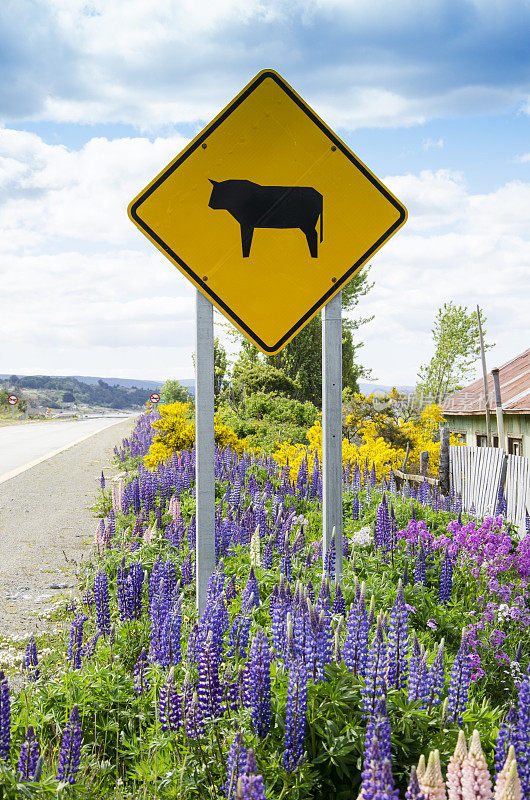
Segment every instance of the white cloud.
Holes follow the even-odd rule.
[[[297,0],[164,0],[155,3],[141,0],[55,0],[5,0],[0,9],[0,48],[4,79],[0,91],[0,103],[5,120],[31,119],[93,123],[124,122],[155,132],[165,125],[208,120],[261,68],[274,65],[329,121],[348,129],[374,125],[388,126],[417,124],[426,119],[521,108],[524,113],[529,93],[527,31],[530,20],[530,10],[518,0],[506,0],[492,13],[492,3],[446,3],[436,0],[426,3],[415,0],[397,4],[382,0],[319,0],[310,4]]]
[[[433,149],[442,149],[444,146],[444,141],[441,137],[437,139],[424,139],[422,142],[422,149],[426,151]]]
[[[516,157],[514,160],[517,163],[526,163],[530,162],[530,153],[526,153]]]

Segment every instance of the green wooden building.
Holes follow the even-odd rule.
[[[507,441],[504,446],[509,454],[530,456],[530,348],[498,369],[499,375],[505,436]],[[464,444],[476,446],[487,446],[486,425],[486,409],[483,377],[482,377],[465,388],[446,398],[442,405],[444,415],[449,429],[460,437]],[[493,446],[499,446],[495,405],[495,397],[492,374],[488,374],[488,388]]]

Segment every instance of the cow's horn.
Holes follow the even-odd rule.
[[[218,182],[212,179],[208,179],[212,184],[214,187]]]

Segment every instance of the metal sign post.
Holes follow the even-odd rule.
[[[195,442],[196,496],[196,600],[199,618],[205,607],[208,581],[215,567],[215,469],[214,410],[214,350],[213,305],[201,292],[196,291],[196,374],[195,419],[196,436]]]
[[[338,292],[324,307],[322,326],[322,400],[323,406],[322,423],[323,481],[323,553],[324,571],[326,555],[330,547],[334,530],[335,552],[335,573],[337,582],[342,583],[343,560],[342,545],[343,523],[342,482],[342,292]]]

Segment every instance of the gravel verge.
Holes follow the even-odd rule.
[[[41,635],[48,628],[50,613],[57,601],[74,593],[76,568],[91,548],[96,522],[90,508],[95,503],[99,487],[99,479],[102,469],[108,479],[120,471],[112,463],[114,446],[132,431],[135,420],[128,419],[102,431],[43,462],[0,485],[0,637],[12,639],[27,638],[30,634]]]

